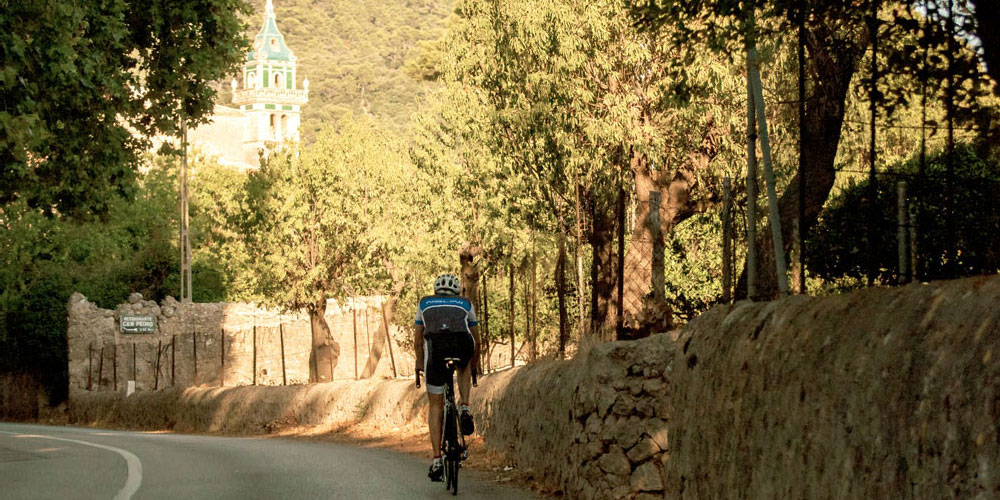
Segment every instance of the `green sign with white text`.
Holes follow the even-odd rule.
[[[121,315],[119,320],[121,333],[129,333],[133,334],[146,333],[150,334],[155,332],[156,322],[156,317],[149,315]]]

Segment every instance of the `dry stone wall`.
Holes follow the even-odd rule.
[[[672,335],[662,334],[638,341],[596,345],[571,360],[544,362],[485,376],[471,401],[485,445],[546,487],[564,492],[568,498],[596,499],[707,498],[1000,498],[1000,277],[994,276],[818,298],[792,297],[769,303],[742,303],[716,307]],[[121,394],[91,393],[72,395],[70,412],[79,421],[203,431],[260,429],[266,433],[287,423],[305,425],[332,420],[348,424],[373,420],[395,426],[422,425],[426,400],[409,381],[367,381],[284,388],[191,389],[124,398]],[[157,403],[170,411],[152,412],[160,421],[143,423]]]
[[[202,303],[182,304],[170,297],[159,303],[143,300],[140,294],[132,294],[129,301],[112,310],[101,309],[79,294],[74,294],[69,302],[67,335],[70,385],[74,389],[97,390],[125,390],[128,381],[134,381],[137,390],[163,389],[168,387],[301,384],[308,382],[310,371],[311,336],[308,315],[303,312],[285,313],[240,303]],[[368,360],[377,329],[382,325],[382,297],[362,297],[328,304],[326,318],[333,337],[340,347],[340,355],[334,371],[334,380],[355,379],[355,358],[359,374]],[[156,319],[155,333],[120,333],[119,322],[122,315],[150,315]],[[391,327],[397,374],[413,374],[413,356],[396,343],[405,333]],[[375,377],[390,377],[393,373],[390,356],[380,357]],[[355,352],[355,331],[359,342]]]

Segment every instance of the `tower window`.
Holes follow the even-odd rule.
[[[254,72],[249,72],[247,75],[245,84],[245,88],[251,88],[249,89],[255,88],[256,79],[255,74]]]
[[[290,134],[288,128],[288,115],[281,115],[281,129],[283,134],[283,138],[290,138]]]
[[[277,116],[271,113],[270,118],[270,135],[275,141],[278,137],[277,128]]]
[[[274,85],[272,85],[276,88],[282,88],[281,73],[276,72],[274,75]]]

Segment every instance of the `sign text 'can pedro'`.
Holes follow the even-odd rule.
[[[121,333],[136,334],[151,334],[155,332],[156,322],[156,317],[151,315],[121,315],[119,320]]]

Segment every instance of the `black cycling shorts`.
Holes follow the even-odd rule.
[[[449,378],[449,374],[444,359],[450,357],[460,358],[456,366],[463,369],[467,367],[474,353],[475,345],[474,337],[468,332],[461,332],[457,333],[441,333],[425,336],[424,346],[425,352],[424,364],[425,380],[428,392],[434,394],[442,394]]]

